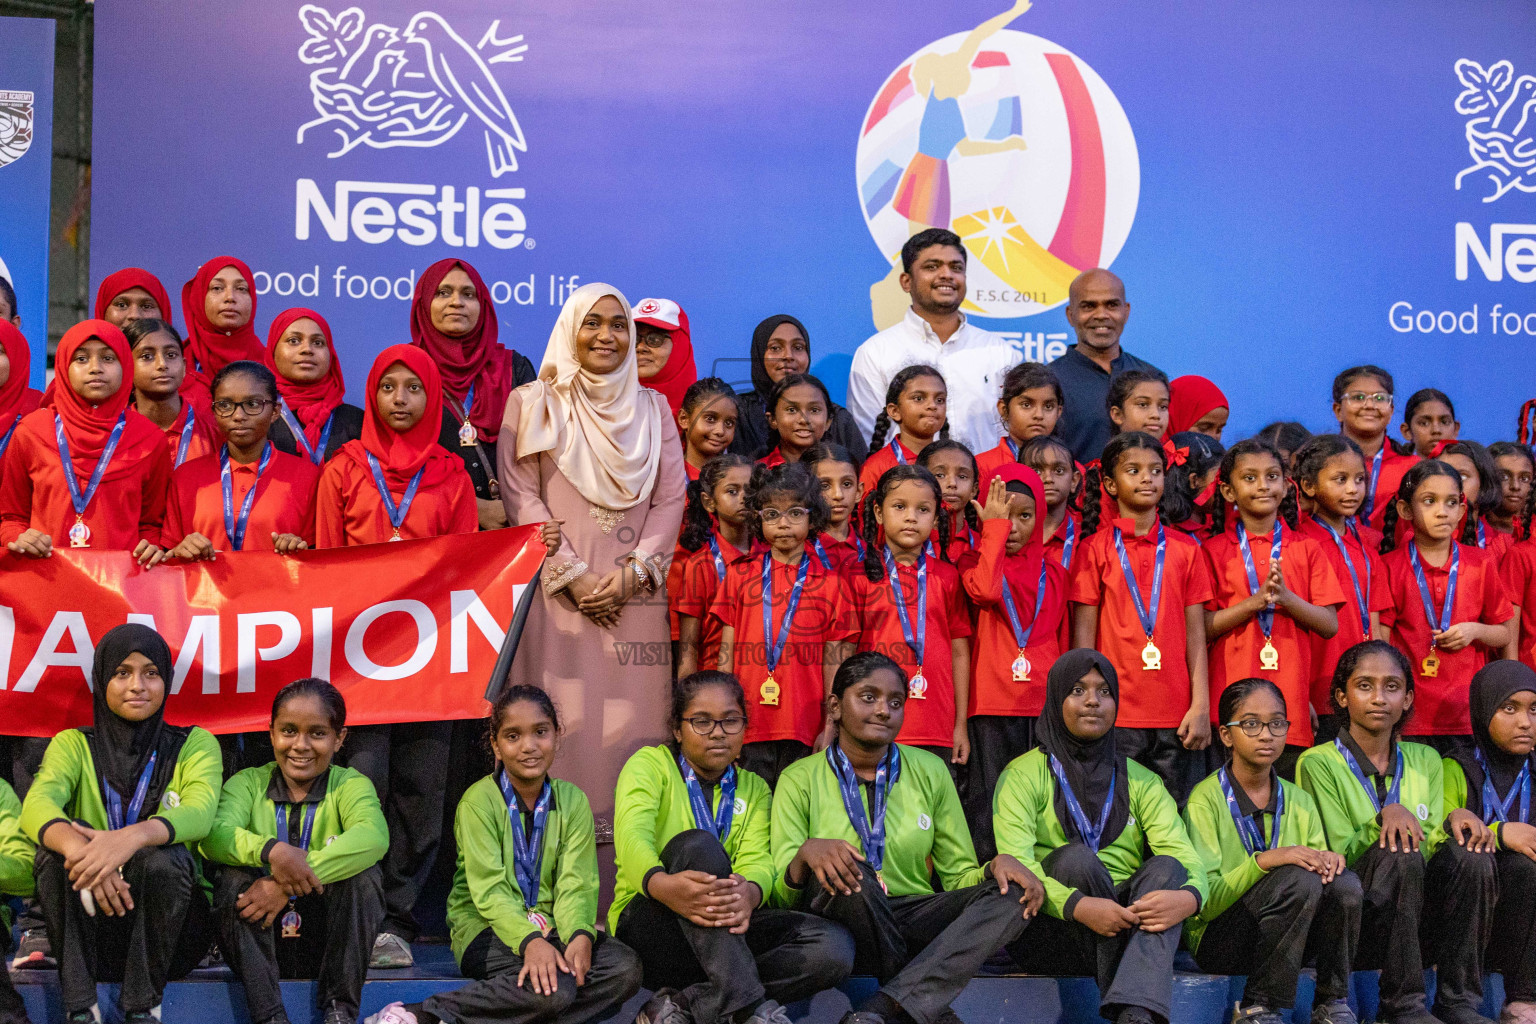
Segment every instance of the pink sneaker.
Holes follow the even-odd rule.
[[[378,1013],[367,1018],[364,1024],[418,1024],[418,1019],[415,1014],[405,1009],[403,1003],[397,1001],[386,1006]]]

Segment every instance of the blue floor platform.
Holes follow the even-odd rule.
[[[1099,1021],[1097,988],[1091,979],[1004,975],[975,977],[953,1006],[965,1024],[1095,1024]],[[227,968],[200,970],[167,988],[162,1008],[163,1024],[249,1024],[243,991]],[[447,945],[415,945],[416,967],[406,970],[371,972],[363,994],[363,1017],[394,1001],[414,1002],[463,984]],[[1193,973],[1193,962],[1181,956],[1181,970],[1175,973],[1172,1024],[1221,1024],[1231,1018],[1233,1004],[1241,995],[1243,979]],[[839,990],[822,993],[813,1000],[790,1008],[792,1018],[807,1024],[835,1024],[853,1001],[863,1000],[877,988],[872,978],[852,978]],[[56,1024],[63,1016],[55,972],[28,970],[10,974],[24,999],[33,1024]],[[283,982],[284,1002],[293,1024],[318,1022],[313,982]],[[1377,975],[1363,971],[1352,978],[1352,1001],[1362,1022],[1374,1019],[1377,1003]],[[1308,1024],[1314,987],[1310,971],[1302,976],[1291,1024]],[[1502,978],[1493,974],[1485,984],[1483,1015],[1496,1019],[1503,999]],[[122,1019],[116,1008],[116,986],[100,986],[103,1019],[111,1024]],[[644,1000],[644,992],[609,1019],[614,1024],[629,1024]],[[1427,983],[1433,995],[1433,973],[1427,973]]]

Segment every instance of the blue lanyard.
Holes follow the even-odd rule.
[[[1372,572],[1369,553],[1367,553],[1355,527],[1345,524],[1361,548],[1365,563],[1365,584],[1363,593],[1353,561],[1340,534],[1328,523],[1319,517],[1313,520],[1324,528],[1336,544],[1348,572],[1354,590],[1362,628],[1362,635],[1366,640],[1370,640],[1370,612],[1368,603],[1372,582]]]
[[[1164,526],[1159,522],[1157,529],[1157,536],[1151,592],[1149,601],[1144,603],[1135,574],[1131,566],[1121,531],[1118,527],[1113,529],[1113,538],[1121,568],[1133,602],[1138,619],[1148,640],[1153,639],[1159,610],[1166,552],[1166,538]]]
[[[1282,817],[1284,812],[1285,793],[1282,782],[1272,773],[1272,785],[1276,787],[1275,796],[1275,810],[1272,817],[1271,836],[1266,845],[1261,825],[1252,816],[1241,814],[1227,768],[1223,767],[1218,770],[1218,779],[1235,826],[1245,849],[1251,855],[1277,848],[1280,842]]]
[[[919,674],[921,672],[926,638],[927,578],[925,557],[920,557],[916,563],[917,597],[916,618],[919,626],[915,630],[906,605],[898,568],[888,546],[882,552],[889,583],[905,641],[916,656]]]
[[[374,454],[369,452],[367,456],[377,489],[384,504],[389,519],[397,537],[417,493],[424,471],[424,467],[416,472],[411,479],[398,506],[394,501],[380,464]]]
[[[707,538],[718,581],[723,582],[726,575],[726,566],[719,543],[712,531]]]
[[[1236,525],[1236,534],[1251,593],[1256,594],[1260,591],[1260,583],[1245,528],[1240,520]],[[1265,637],[1269,639],[1272,633],[1276,607],[1268,605],[1257,613],[1258,622]],[[1273,528],[1269,567],[1272,567],[1281,556],[1282,538],[1281,524],[1277,518]]]
[[[1428,626],[1433,632],[1444,632],[1451,624],[1458,582],[1459,568],[1459,544],[1452,541],[1445,599],[1438,615],[1435,610],[1429,585],[1415,544],[1410,542],[1408,546],[1409,557],[1421,598]]]
[[[1367,521],[1374,510],[1376,492],[1383,463],[1384,453],[1389,443],[1387,439],[1383,438],[1382,444],[1372,460],[1368,483],[1367,492],[1362,501],[1362,514]]]
[[[1480,519],[1476,524],[1476,541],[1479,548],[1486,550],[1487,546],[1487,537],[1484,522]]]
[[[1404,767],[1404,758],[1400,744],[1394,744],[1396,751],[1395,766],[1385,802],[1378,800],[1376,788],[1371,782],[1341,738],[1336,738],[1334,744],[1361,786],[1365,791],[1373,806],[1378,813],[1387,805],[1401,802],[1400,793]]]
[[[841,747],[835,742],[827,748],[826,756],[838,782],[844,806],[851,825],[859,838],[866,861],[877,872],[882,869],[886,847],[886,810],[890,792],[901,775],[901,761],[897,744],[891,744],[886,755],[876,770],[871,805],[867,813],[861,789],[861,783]]]
[[[109,830],[119,830],[129,825],[138,823],[158,757],[158,751],[153,751],[139,778],[125,816],[120,793],[111,784],[104,781],[103,785],[109,826]]]
[[[1482,800],[1483,820],[1485,824],[1511,821],[1509,814],[1518,793],[1519,799],[1519,822],[1526,824],[1529,820],[1531,797],[1531,776],[1529,759],[1523,764],[1508,793],[1503,799],[1499,798],[1493,784],[1486,760],[1480,748],[1474,748],[1474,757],[1483,771]]]
[[[183,398],[183,404],[186,415],[186,422],[182,429],[174,462],[174,467],[179,467],[185,462],[196,424],[195,415],[190,404]]]
[[[900,441],[900,436],[898,432],[897,437],[893,438],[888,447],[890,448],[898,464],[903,465],[907,465],[908,461]]]
[[[10,426],[0,438],[0,456],[3,456],[8,447],[14,432],[22,417],[18,415]]]
[[[226,533],[234,550],[243,550],[243,543],[261,475],[269,465],[272,455],[272,444],[266,443],[256,470],[256,479],[244,497],[237,519],[233,505],[232,471],[227,444],[221,448],[219,455],[220,462],[224,520]]]
[[[465,420],[469,421],[475,399],[475,390],[476,382],[472,382],[468,388],[462,404]]]
[[[1005,435],[1002,440],[1008,447],[1015,461],[1018,459],[1020,447],[1018,443],[1014,441],[1011,435]]]
[[[334,409],[327,418],[322,430],[317,446],[312,448],[309,444],[303,428],[294,416],[285,401],[280,401],[279,406],[280,414],[294,436],[297,445],[301,448],[312,463],[317,466],[323,463],[335,417]]]
[[[1053,754],[1047,754],[1048,763],[1061,791],[1074,826],[1085,844],[1097,854],[1113,805],[1117,780],[1117,767],[1112,773],[1108,792],[1096,825],[1089,822],[1066,777],[1059,761]]]
[[[56,441],[73,507],[78,516],[83,516],[95,495],[124,432],[126,424],[126,410],[119,417],[99,458],[83,495],[76,477],[61,417],[55,414]]]
[[[766,668],[771,676],[780,660],[790,632],[793,619],[807,579],[810,562],[803,554],[797,569],[795,581],[787,598],[785,611],[776,639],[772,629],[772,553],[766,553],[762,556],[761,587],[761,599],[764,635]]]
[[[708,832],[723,845],[730,834],[732,826],[737,785],[737,774],[734,766],[728,767],[719,782],[718,808],[713,814],[692,766],[683,755],[678,754],[678,764],[687,789],[696,827]]]
[[[1062,554],[1062,564],[1064,569],[1070,569],[1075,539],[1075,523],[1070,514],[1068,514],[1065,521],[1065,535]]]
[[[1002,575],[1002,597],[1005,611],[1017,644],[1021,652],[1027,647],[1042,606],[1046,588],[1048,562],[1043,557],[1037,585],[1037,592],[1032,619],[1027,627],[1022,626],[1006,574]]]
[[[319,802],[311,802],[305,807],[302,817],[299,845],[300,849],[307,852],[310,848],[313,825],[319,806]],[[288,818],[289,808],[300,806],[283,803],[277,805],[275,815],[277,838],[280,842],[289,843],[290,832]]]
[[[546,777],[539,797],[533,809],[531,834],[525,832],[522,814],[518,806],[516,794],[504,769],[498,768],[496,777],[506,804],[512,829],[514,872],[526,910],[532,911],[538,904],[545,836],[549,811],[553,797],[552,785]]]
[[[818,536],[813,544],[813,550],[818,560],[824,569],[829,571],[833,568],[831,560],[823,545],[821,538]]]

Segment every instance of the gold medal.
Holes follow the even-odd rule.
[[[293,905],[290,901],[290,909],[282,915],[280,923],[281,929],[281,938],[291,939],[300,937],[300,933],[302,921],[301,916],[293,909]]]
[[[1262,669],[1266,671],[1276,671],[1279,667],[1279,656],[1278,651],[1273,645],[1270,639],[1266,636],[1266,642],[1260,653],[1260,661]]]
[[[760,687],[760,704],[768,706],[778,706],[780,702],[781,688],[776,682],[771,672]]]
[[[1012,665],[1012,672],[1013,680],[1017,682],[1029,682],[1030,678],[1031,665],[1022,647]]]
[[[459,441],[461,447],[474,447],[477,443],[477,433],[470,420],[466,418],[460,428],[458,433]]]
[[[927,694],[928,684],[920,669],[911,679],[909,683],[909,691],[908,695],[909,699],[926,699]]]
[[[1141,653],[1142,666],[1145,671],[1161,670],[1161,652],[1149,636],[1146,644]]]
[[[69,528],[68,535],[71,547],[78,548],[84,548],[89,547],[91,532],[88,526],[83,522],[83,516],[77,515],[77,521]]]
[[[402,538],[398,528],[394,528],[392,535],[389,539],[390,542],[397,542],[402,540]]]
[[[1438,657],[1434,652],[1433,646],[1430,652],[1421,662],[1421,675],[1428,678],[1433,678],[1437,676],[1440,665],[1440,661]]]

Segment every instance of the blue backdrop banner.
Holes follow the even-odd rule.
[[[0,17],[0,209],[0,275],[10,281],[17,295],[23,330],[33,353],[32,383],[39,386],[44,379],[48,334],[49,219],[52,158],[52,103],[55,24],[49,19]]]
[[[214,253],[242,255],[257,272],[259,328],[289,305],[314,306],[329,318],[355,389],[374,351],[408,338],[408,297],[421,269],[448,254],[473,262],[491,286],[506,340],[538,362],[561,301],[580,283],[606,279],[632,297],[672,297],[690,313],[700,368],[745,383],[751,327],[766,315],[789,311],[808,324],[817,369],[840,396],[851,351],[904,304],[891,264],[910,231],[941,224],[963,235],[970,253],[970,314],[1035,360],[1058,356],[1072,340],[1062,310],[1067,284],[1080,269],[1107,264],[1126,281],[1133,310],[1125,346],[1170,372],[1211,376],[1232,400],[1232,437],[1282,416],[1330,429],[1330,378],[1352,362],[1380,361],[1398,376],[1400,395],[1433,384],[1451,393],[1467,434],[1489,440],[1513,435],[1517,406],[1536,392],[1527,357],[1536,341],[1536,13],[1525,3],[1319,0],[1257,5],[1214,0],[1152,5],[1120,0],[935,0],[919,6],[877,0],[469,2],[184,4],[175,18],[149,16],[127,0],[101,0],[97,7],[92,277],[137,264],[159,273],[173,294]]]

